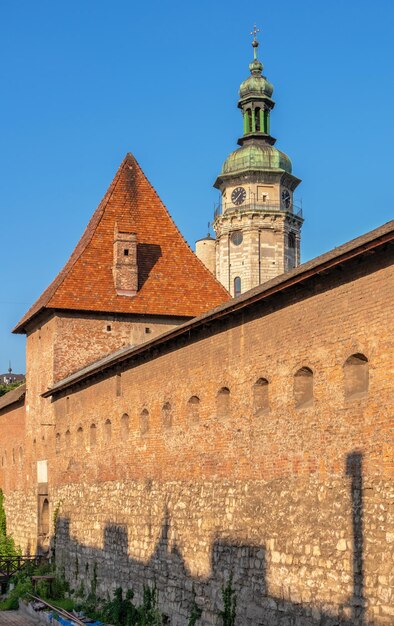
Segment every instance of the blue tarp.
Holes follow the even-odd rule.
[[[56,617],[56,621],[57,621],[64,626],[74,626],[72,625],[76,623],[69,620],[68,620],[57,615]],[[99,621],[95,621],[97,622],[91,622],[86,626],[103,626],[103,623]]]

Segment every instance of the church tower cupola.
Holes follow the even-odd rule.
[[[262,73],[263,69],[263,65],[257,58],[257,49],[259,45],[256,36],[258,29],[253,30],[254,38],[252,44],[254,52],[254,59],[249,65],[251,75],[241,84],[239,92],[240,98],[238,105],[242,112],[244,127],[244,136],[237,142],[242,145],[245,138],[249,138],[253,136],[260,137],[264,137],[268,143],[275,143],[275,141],[270,135],[270,112],[274,108],[275,104],[271,97],[273,92],[273,86]]]
[[[288,156],[275,147],[276,141],[270,130],[270,114],[275,105],[272,98],[273,86],[263,74],[263,65],[258,58],[257,51],[259,44],[256,37],[258,30],[254,26],[252,42],[254,57],[249,66],[250,75],[240,86],[238,106],[243,116],[243,134],[238,141],[239,147],[228,156],[214,185],[221,192],[221,201],[215,212],[213,225],[216,235],[216,276],[234,297],[295,267],[300,264],[300,232],[303,221],[301,208],[292,197],[301,180],[293,175],[291,162]]]

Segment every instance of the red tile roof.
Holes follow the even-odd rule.
[[[104,197],[92,217],[83,235],[63,269],[16,326],[14,332],[25,332],[26,325],[33,317],[44,309],[64,309],[86,311],[194,317],[230,299],[230,295],[205,267],[192,251],[177,228],[163,203],[131,154],[127,154]],[[137,233],[139,288],[135,297],[117,295],[112,274],[114,233],[115,223],[120,231]]]

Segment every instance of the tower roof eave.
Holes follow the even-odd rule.
[[[220,174],[216,179],[213,185],[214,188],[220,190],[223,183],[228,182],[232,180],[237,181],[241,177],[249,176],[255,174],[261,175],[263,173],[271,174],[275,174],[282,178],[286,177],[287,180],[292,183],[292,188],[295,189],[302,181],[298,178],[281,168],[274,168],[265,170],[258,168],[249,167],[235,172],[230,172],[226,174]]]

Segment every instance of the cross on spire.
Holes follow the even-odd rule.
[[[254,49],[254,58],[256,61],[257,57],[257,47],[259,46],[259,42],[257,40],[256,36],[259,31],[260,33],[260,29],[257,28],[256,24],[254,24],[254,28],[253,29],[250,33],[253,37],[252,45]]]

